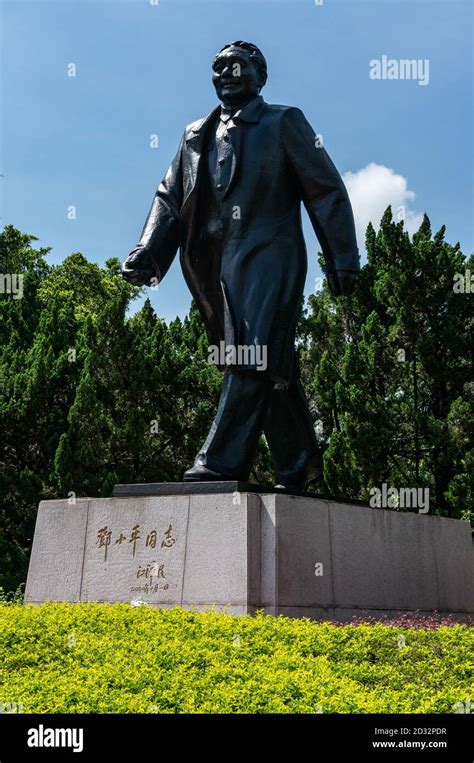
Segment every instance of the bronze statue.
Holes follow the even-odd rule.
[[[220,104],[210,114],[186,127],[177,153],[156,193],[139,242],[123,265],[123,277],[136,286],[162,281],[179,248],[183,274],[202,315],[211,346],[234,350],[219,365],[226,367],[217,415],[193,467],[185,472],[184,481],[247,480],[260,436],[263,430],[273,457],[278,488],[300,492],[321,475],[322,459],[301,382],[294,344],[307,270],[307,254],[301,226],[301,201],[305,206],[323,251],[329,287],[334,295],[350,295],[359,266],[352,208],[342,179],[301,110],[290,106],[267,104],[259,94],[267,79],[267,64],[260,50],[253,44],[238,40],[225,46],[213,59],[213,81]]]

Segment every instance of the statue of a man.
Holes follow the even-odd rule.
[[[162,281],[179,248],[183,274],[202,315],[211,345],[226,351],[224,380],[217,413],[207,438],[192,467],[185,472],[185,481],[247,480],[262,430],[271,450],[278,487],[299,492],[320,476],[322,460],[301,382],[294,344],[307,270],[307,254],[301,226],[301,201],[305,206],[323,251],[329,287],[334,295],[350,295],[359,265],[352,209],[342,179],[301,110],[290,106],[267,104],[259,94],[267,79],[267,64],[261,51],[253,44],[237,40],[225,46],[213,60],[213,81],[220,104],[210,114],[186,127],[179,149],[156,193],[140,239],[123,266],[123,277],[137,286]]]

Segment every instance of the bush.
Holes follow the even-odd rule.
[[[146,606],[132,607],[128,604],[50,603],[39,605],[0,604],[0,703],[21,707],[25,713],[355,713],[435,713],[452,712],[474,694],[469,667],[473,644],[472,630],[463,625],[443,626],[433,630],[409,629],[379,624],[347,625],[268,617],[263,615],[239,617],[214,612],[196,613],[177,608],[161,610]]]

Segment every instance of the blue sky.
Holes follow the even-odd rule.
[[[228,40],[243,39],[256,43],[266,55],[270,77],[262,94],[268,102],[296,105],[304,111],[346,181],[353,203],[362,250],[362,232],[369,218],[376,224],[386,204],[404,207],[408,229],[415,229],[424,210],[430,215],[434,229],[446,223],[448,242],[460,241],[465,254],[473,250],[473,222],[472,13],[472,0],[324,0],[321,6],[310,0],[159,0],[156,6],[148,0],[14,0],[2,0],[2,159],[3,187],[2,224],[9,223],[38,237],[40,245],[53,247],[49,259],[57,264],[74,250],[101,264],[111,255],[124,259],[137,240],[157,186],[176,151],[185,124],[205,115],[216,103],[209,67],[213,56]],[[158,314],[169,320],[186,314],[191,300],[176,260],[159,289],[146,291]],[[429,82],[424,87],[415,80],[372,80],[369,75],[371,59],[387,58],[429,60]],[[306,293],[314,290],[318,244],[305,217],[309,265]],[[150,148],[150,134],[158,134],[159,148]],[[68,220],[67,209],[75,205],[78,218]],[[76,64],[76,77],[66,76],[69,63]]]

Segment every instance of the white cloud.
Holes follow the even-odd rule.
[[[419,227],[423,218],[422,214],[408,207],[415,198],[415,193],[408,189],[407,179],[401,175],[397,174],[390,168],[375,163],[371,163],[356,172],[346,172],[343,177],[353,207],[359,248],[362,253],[365,249],[365,230],[370,221],[377,231],[381,218],[387,206],[391,205],[394,221],[404,219],[405,229],[412,235]]]

